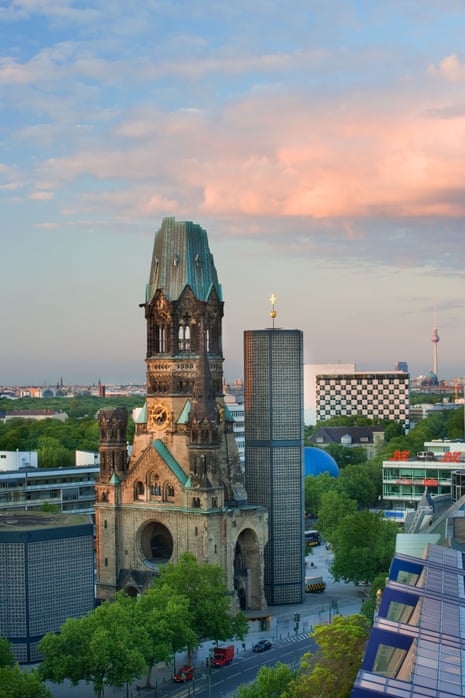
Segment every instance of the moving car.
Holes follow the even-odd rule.
[[[263,652],[272,648],[272,642],[268,640],[261,640],[254,644],[252,648],[254,652]]]
[[[185,665],[179,669],[179,671],[175,674],[173,678],[175,682],[183,683],[187,681],[192,680],[194,676],[194,670],[193,666],[189,665]]]

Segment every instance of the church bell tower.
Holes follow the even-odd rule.
[[[223,400],[222,320],[223,316],[222,292],[205,230],[196,224],[165,218],[155,237],[149,279],[143,304],[147,331],[146,357],[146,402],[136,421],[131,457],[127,459],[124,410],[102,411],[99,415],[101,438],[101,467],[96,489],[97,571],[97,593],[100,598],[111,598],[119,588],[134,594],[142,592],[167,561],[175,563],[184,551],[192,552],[198,560],[221,565],[224,569],[234,608],[262,609],[266,604],[263,591],[263,562],[268,533],[267,512],[263,507],[248,505],[241,465],[233,431],[233,418]]]

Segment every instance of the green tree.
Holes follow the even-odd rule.
[[[327,491],[339,491],[338,478],[331,477],[327,471],[315,477],[312,475],[307,476],[304,483],[305,491],[305,511],[317,519],[319,510],[321,505],[322,497]]]
[[[30,672],[26,671],[21,671],[17,665],[10,667],[6,667],[0,668],[0,698],[52,698],[52,694],[42,681],[36,670]]]
[[[334,490],[329,490],[321,496],[321,504],[318,513],[318,526],[324,537],[328,542],[332,543],[334,539],[334,532],[336,531],[340,521],[346,516],[357,511],[357,505],[356,501],[350,498],[348,494]]]
[[[339,484],[342,490],[361,507],[366,506],[373,505],[381,491],[377,487],[377,483],[368,464],[366,463],[360,465],[352,465],[348,466],[341,471],[339,478]]]
[[[38,459],[41,468],[48,468],[73,467],[75,460],[74,452],[69,450],[61,445],[58,439],[46,436],[41,438],[39,444]]]
[[[7,639],[0,637],[0,668],[7,667],[12,667],[14,663],[14,656],[12,651],[10,642]]]
[[[59,683],[68,678],[74,686],[81,681],[91,683],[97,696],[101,698],[105,686],[121,687],[125,682],[129,682],[140,676],[146,667],[145,659],[139,645],[138,632],[131,606],[127,604],[106,602],[84,617],[68,619],[61,628],[59,634],[50,633],[44,636],[39,644],[39,651],[45,656],[39,668],[41,677]]]
[[[366,462],[367,458],[367,451],[362,447],[348,447],[335,443],[331,443],[324,450],[333,457],[340,469],[344,469],[347,465],[355,465]]]
[[[315,654],[307,654],[302,661],[302,673],[290,686],[285,692],[283,698],[308,698],[309,696],[321,698],[349,698],[354,681],[363,659],[364,649],[369,630],[367,620],[364,616],[358,614],[350,616],[336,616],[331,624],[327,626],[317,626],[312,634],[318,648]]]
[[[132,605],[134,609],[134,619],[139,635],[139,645],[144,655],[147,668],[146,688],[150,688],[152,671],[154,664],[160,662],[168,662],[176,652],[187,649],[191,650],[199,644],[197,636],[190,626],[189,599],[181,595],[166,585],[158,586],[152,586],[144,594],[136,599],[119,595],[116,602]]]
[[[372,581],[377,575],[388,571],[395,549],[395,539],[398,529],[395,523],[384,520],[381,515],[364,510],[344,516],[334,533],[333,542],[334,557],[331,567],[331,571],[336,581],[342,580],[356,583],[361,580]]]
[[[4,638],[0,638],[0,698],[51,698],[51,693],[41,681],[37,671],[28,672],[20,670],[18,665],[14,663],[14,658],[10,642]]]
[[[296,676],[296,672],[292,670],[289,666],[278,661],[274,666],[269,666],[263,665],[259,670],[253,683],[249,685],[240,685],[235,694],[235,698],[280,698]]]
[[[199,563],[191,553],[186,552],[181,555],[178,564],[169,563],[161,568],[160,575],[154,582],[154,586],[164,586],[181,595],[185,596],[189,601],[189,609],[190,625],[200,640],[211,639],[217,642],[232,638],[236,635],[240,640],[246,636],[247,625],[241,623],[230,612],[230,599],[223,569],[218,565]],[[240,611],[239,616],[244,616]]]

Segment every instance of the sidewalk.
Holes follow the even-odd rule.
[[[309,634],[315,626],[330,623],[335,615],[351,615],[359,612],[364,599],[359,588],[354,585],[334,581],[328,571],[333,555],[323,546],[317,546],[306,559],[307,574],[316,576],[321,575],[326,583],[326,590],[321,593],[306,593],[302,604],[278,606],[269,606],[266,610],[266,615],[270,616],[269,629],[261,630],[259,621],[251,621],[249,632],[243,643],[237,640],[226,643],[235,645],[237,655],[249,650],[260,639],[269,639],[274,642],[289,640]],[[145,685],[145,676],[132,685],[118,689],[109,687],[105,689],[105,698],[151,698],[155,696],[163,696],[163,687],[172,686],[173,666],[162,663],[154,667],[152,674],[153,689],[137,691],[137,685],[141,686]],[[91,686],[82,683],[74,687],[68,682],[58,685],[47,682],[54,698],[91,698],[95,696]],[[198,674],[206,667],[206,661],[214,642],[207,641],[193,652],[192,662]],[[187,663],[187,653],[177,653],[175,659],[176,669]],[[297,634],[296,627],[295,614],[299,614],[299,620]]]

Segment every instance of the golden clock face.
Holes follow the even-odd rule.
[[[155,403],[149,410],[149,421],[151,426],[157,428],[163,428],[167,426],[169,422],[169,412],[166,406],[161,403]]]

